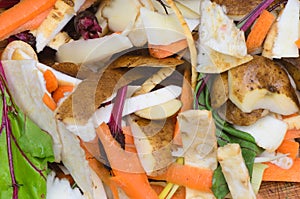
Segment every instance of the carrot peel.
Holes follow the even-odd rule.
[[[161,175],[155,176],[150,176],[151,179],[158,180],[163,180],[179,185],[191,188],[197,190],[211,193],[212,182],[213,172],[212,170],[203,168],[195,167],[188,165],[182,165],[177,163],[173,163],[167,168],[166,172]]]
[[[7,10],[0,14],[0,40],[2,40],[10,36],[15,30],[16,29],[24,24],[29,21],[33,19],[40,14],[50,8],[55,4],[56,0],[38,0],[40,1],[32,0],[24,0]]]
[[[248,51],[248,53],[254,53],[261,48],[263,42],[268,32],[276,18],[275,17],[274,15],[266,10],[263,10],[253,27],[247,38],[246,43]]]

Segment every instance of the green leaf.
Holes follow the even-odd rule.
[[[5,94],[5,97],[1,96],[0,104],[1,108],[0,112],[3,130],[0,133],[0,154],[1,158],[0,165],[0,198],[10,199],[11,198],[29,199],[42,198],[46,198],[46,178],[49,171],[47,166],[49,162],[54,162],[54,154],[52,148],[52,140],[50,135],[43,131],[34,123],[11,102],[9,95]],[[3,100],[7,101],[4,105]],[[13,183],[15,179],[16,184]]]
[[[212,190],[214,194],[217,199],[222,199],[229,193],[229,189],[226,181],[224,176],[220,164],[215,170],[213,176],[212,186]]]

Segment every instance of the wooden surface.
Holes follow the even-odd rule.
[[[300,199],[300,183],[279,182],[263,182],[261,186],[261,188],[259,192],[259,199]]]

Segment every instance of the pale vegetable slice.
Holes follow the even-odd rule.
[[[59,47],[56,55],[59,62],[87,63],[92,62],[96,62],[104,59],[109,57],[114,54],[122,51],[132,47],[132,45],[130,41],[127,37],[120,34],[114,34],[108,35],[100,38],[84,40],[83,39],[67,43]]]
[[[241,58],[247,55],[247,48],[246,46],[244,32],[240,31],[236,26],[232,20],[228,18],[224,12],[221,6],[208,0],[204,0],[201,4],[201,19],[199,29],[199,38],[200,42],[211,48],[216,51],[220,52],[220,53],[236,57]]]
[[[154,176],[158,174],[165,169],[168,165],[174,161],[171,152],[171,142],[173,137],[174,127],[172,119],[170,118],[166,120],[158,121],[153,121],[147,120],[133,116],[128,117],[128,122],[130,126],[139,158],[144,169],[147,174]]]
[[[288,115],[299,111],[299,103],[294,89],[291,84],[288,76],[284,69],[283,69],[273,61],[267,58],[260,56],[255,56],[253,60],[236,68],[229,70],[228,74],[229,98],[238,108],[247,113],[257,109],[266,109],[279,114]]]
[[[166,68],[162,68],[157,72],[155,73],[143,83],[139,89],[134,93],[134,95],[138,95],[147,93],[154,89],[156,85],[157,85],[166,78],[170,76],[175,70],[174,67],[164,67]]]
[[[181,92],[181,88],[177,86],[171,85],[165,87],[146,94],[136,96],[126,99],[124,106],[123,113],[122,111],[122,116],[128,115],[137,111],[140,110],[163,103],[167,102],[179,96]],[[95,112],[94,117],[94,122],[97,126],[101,124],[103,122],[108,122],[110,117],[113,105],[114,104],[110,104],[108,105],[100,108]]]
[[[189,1],[192,2],[194,2],[194,5],[190,5],[188,4],[189,2],[181,1],[174,1],[176,5],[181,12],[184,17],[186,18],[193,19],[198,19],[199,21],[200,15],[200,11],[199,13],[200,7],[200,2],[202,1]]]
[[[38,60],[37,56],[33,48],[28,44],[22,41],[18,40],[11,42],[7,45],[2,53],[1,58],[1,60],[16,60],[31,59]]]
[[[105,35],[109,32],[108,22],[106,18],[104,18],[103,13],[103,9],[109,4],[110,0],[104,0],[106,1],[101,1],[97,11],[95,14],[95,16],[97,19],[99,24],[102,29],[102,34],[101,32],[99,36],[101,37]]]
[[[145,31],[143,23],[141,18],[139,14],[132,28],[128,34],[128,37],[134,46],[139,47],[141,47],[146,44],[148,40],[147,39],[146,31]]]
[[[139,9],[142,5],[140,4],[138,0],[112,0],[103,8],[102,12],[102,16],[108,20],[108,26],[111,31],[116,32],[120,32],[124,31],[129,24],[134,24],[138,14],[139,14]]]
[[[287,123],[289,131],[291,129],[300,129],[300,115],[299,115],[292,117],[284,118],[283,121]]]
[[[200,15],[200,7],[201,1],[195,0],[175,0],[176,4],[181,4],[188,8],[199,15]]]
[[[49,47],[55,50],[58,50],[59,47],[64,44],[70,42],[74,40],[69,36],[67,32],[59,32],[48,44]]]
[[[180,132],[182,137],[184,153],[183,155],[185,159],[185,163],[190,165],[204,168],[208,168],[214,170],[217,166],[217,158],[216,154],[217,146],[217,142],[215,134],[215,125],[212,116],[211,112],[204,110],[188,110],[178,114],[178,119]]]
[[[53,115],[53,112],[43,103],[42,98],[45,93],[46,93],[46,89],[42,73],[36,68],[37,62],[34,60],[24,60],[20,61],[11,60],[1,61],[6,76],[8,87],[13,98],[18,107],[23,110],[25,114],[29,117],[42,129],[47,132],[52,136],[53,142],[53,148],[55,157],[55,161],[59,162],[61,159],[62,144],[60,138]]]
[[[40,26],[35,30],[36,40],[36,46],[37,52],[38,52],[42,51],[47,44],[51,42],[51,41],[63,28],[71,19],[76,13],[80,7],[84,2],[84,0],[77,0],[71,1],[57,0],[53,8],[50,12],[49,14]]]
[[[193,89],[195,89],[198,75],[197,74],[196,70],[197,62],[197,51],[192,33],[189,28],[182,14],[178,8],[177,7],[173,0],[165,0],[172,9],[176,15],[179,21],[184,33],[188,46],[190,55],[191,67],[191,85]]]
[[[256,197],[254,191],[250,182],[250,176],[243,158],[242,155],[240,146],[237,144],[228,144],[226,145],[218,148],[217,156],[223,172],[225,178],[229,188],[232,198],[236,198],[236,199],[240,198],[255,199]]]
[[[228,99],[228,74],[229,73],[225,72],[215,76],[214,75],[212,85],[210,89],[210,96],[211,104],[212,108],[216,109],[222,106]]]
[[[185,36],[182,28],[179,21],[176,16],[175,14],[166,15],[155,12],[143,7],[140,10],[140,16],[143,22],[149,44],[156,45],[167,45],[186,38],[185,37]]]
[[[204,110],[190,110],[179,113],[177,119],[178,119],[180,132],[182,138],[183,146],[184,158],[185,164],[197,167],[209,169],[213,171],[217,168],[217,141],[215,133],[215,125],[212,117],[212,113],[208,111]],[[199,198],[214,198],[213,194],[187,188],[186,191],[186,198],[190,199],[198,197]]]
[[[167,102],[161,104],[137,111],[136,110],[135,114],[142,118],[148,119],[151,120],[158,120],[165,119],[172,116],[176,113],[178,112],[182,105],[181,101],[176,99],[174,99]]]
[[[251,183],[255,194],[257,194],[259,191],[262,180],[263,175],[264,171],[268,166],[266,164],[256,163],[253,166],[253,170],[252,174]]]
[[[239,126],[235,125],[235,128],[248,133],[252,135],[254,138],[257,145],[265,149],[270,152],[272,152],[276,150],[280,145],[284,138],[287,128],[287,124],[281,120],[275,118],[271,116],[268,115],[258,120],[253,124],[248,126]]]
[[[91,173],[91,177],[93,182],[93,198],[100,198],[107,199],[107,195],[102,182],[100,178],[98,176],[93,169],[90,169]]]
[[[221,53],[207,46],[200,41],[198,47],[198,61],[197,70],[198,72],[207,73],[221,73],[245,63],[246,63],[253,59],[252,55],[247,55],[241,58],[236,57]]]
[[[299,38],[299,14],[300,4],[298,0],[289,0],[286,5],[282,12],[277,19],[276,23],[274,23],[270,31],[270,33],[267,37],[264,45],[263,56],[272,58],[293,57],[298,57],[299,55],[298,48],[295,43]]]
[[[62,161],[64,165],[68,170],[75,181],[76,183],[87,197],[88,198],[92,198],[93,193],[91,173],[90,174],[91,170],[86,159],[84,150],[82,149],[80,145],[80,141],[78,137],[66,129],[63,123],[59,121],[57,121],[57,126],[56,126],[59,132],[63,148],[62,149]]]

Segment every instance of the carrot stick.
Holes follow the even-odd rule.
[[[53,111],[55,110],[57,106],[53,99],[47,94],[45,93],[42,99],[44,103],[47,107]]]
[[[253,27],[250,32],[247,38],[246,42],[248,53],[254,53],[259,49],[260,49],[265,38],[271,26],[275,20],[276,18],[272,13],[267,11],[268,10],[263,10]]]
[[[298,155],[299,147],[299,143],[295,141],[289,140],[283,140],[283,141],[279,147],[278,146],[277,152],[279,152],[285,154],[289,154],[288,156],[292,158],[294,161]]]
[[[51,93],[57,89],[58,87],[58,81],[56,77],[52,71],[48,69],[49,70],[46,70],[43,74],[43,76],[45,80],[46,84],[46,88],[49,93]]]
[[[268,168],[265,169],[263,176],[263,181],[276,181],[295,182],[300,182],[300,158],[296,158],[294,161],[293,166],[289,169],[283,169],[271,163],[263,163],[268,165]]]
[[[212,193],[211,192],[212,181],[213,171],[209,169],[195,167],[188,165],[182,165],[177,163],[173,163],[168,167],[166,172],[164,174],[157,176],[150,176],[151,179],[158,180],[164,180],[178,185],[187,187],[201,191],[208,192]]]
[[[300,129],[290,129],[292,130],[287,130],[286,134],[285,135],[284,139],[291,139],[300,138]]]
[[[136,153],[127,152],[121,148],[120,144],[112,137],[111,133],[107,124],[103,123],[96,129],[97,134],[103,145],[113,172],[115,176],[111,179],[122,189],[123,189],[126,194],[129,198],[137,198],[137,199],[141,198],[157,199],[158,197],[154,190],[151,187],[148,181],[148,179],[141,165]]]
[[[58,103],[58,102],[61,98],[65,97],[65,94],[69,92],[72,92],[74,88],[74,86],[66,85],[61,85],[63,86],[58,86],[56,90],[54,91],[52,96],[55,102]]]
[[[12,32],[16,29],[24,24],[29,21],[33,19],[40,14],[50,8],[55,4],[56,0],[24,0],[22,1],[11,8],[7,10],[0,14],[0,40],[2,40],[6,38],[11,35]]]
[[[9,34],[9,35],[13,35],[27,30],[33,30],[38,28],[48,15],[50,12],[52,8],[52,7],[48,9],[38,15],[34,18],[28,21],[19,27]]]
[[[148,48],[150,55],[156,58],[165,58],[170,56],[186,48],[187,46],[187,41],[184,39],[172,43],[168,45],[158,45],[148,44]]]

